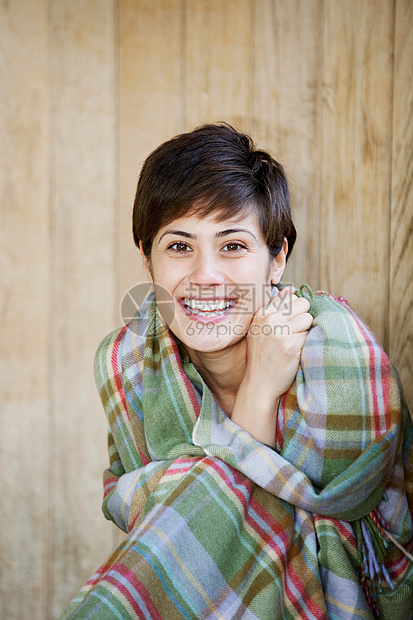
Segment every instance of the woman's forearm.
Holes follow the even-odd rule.
[[[240,386],[234,404],[231,414],[231,420],[236,424],[248,432],[254,439],[271,447],[275,447],[276,437],[276,421],[279,398],[274,397],[274,394],[255,385],[251,382],[243,381]]]

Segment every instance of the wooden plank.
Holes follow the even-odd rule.
[[[52,594],[50,617],[58,617],[68,602],[113,549],[112,526],[104,518],[101,511],[103,469],[107,467],[106,431],[107,425],[93,377],[93,357],[99,342],[114,326],[115,236],[116,184],[115,127],[115,51],[114,0],[74,0],[70,3],[53,0],[49,3],[50,13],[51,185],[52,236],[51,355],[51,505],[53,549],[50,568],[50,585]]]
[[[396,7],[394,67],[393,118],[392,176],[391,215],[390,283],[389,332],[389,350],[392,361],[400,373],[406,397],[411,413],[413,413],[413,238],[413,185],[413,83],[412,79],[413,63],[413,3],[408,0],[397,0]]]
[[[254,132],[260,144],[284,165],[291,184],[293,215],[298,235],[297,242],[283,279],[298,284],[306,281],[317,290],[319,286],[319,212],[320,190],[320,114],[321,2],[317,0],[258,0],[254,5],[254,58],[253,71],[254,75],[252,104]]]
[[[226,121],[243,130],[249,130],[252,92],[251,73],[251,64],[252,4],[251,0],[199,0],[186,4],[185,34],[185,129],[190,130],[201,124],[209,122]]]
[[[393,5],[392,0],[348,0],[344,2],[326,0],[324,7],[322,165],[321,226],[320,249],[321,287],[337,295],[343,295],[369,325],[383,345],[387,337],[388,270],[389,258],[388,254],[390,229],[389,204],[391,138],[391,112]]]
[[[0,154],[1,221],[0,234],[0,303],[1,325],[0,354],[0,389],[1,397],[0,418],[2,445],[0,453],[1,497],[0,511],[1,529],[0,551],[2,564],[0,586],[0,617],[15,620],[28,617],[34,620],[46,618],[47,602],[48,542],[49,357],[49,256],[48,93],[47,4],[45,0],[24,0],[18,3],[0,3],[0,141],[2,146]]]
[[[164,141],[183,130],[182,115],[182,79],[183,13],[182,0],[120,0],[119,5],[119,162],[120,198],[118,252],[119,256],[119,279],[120,285],[117,296],[120,301],[124,293],[135,284],[146,279],[139,254],[133,243],[131,228],[131,214],[138,176],[143,162],[152,150]]]

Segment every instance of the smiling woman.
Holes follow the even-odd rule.
[[[244,399],[256,389],[251,380],[240,389],[245,372],[245,363],[247,352],[247,334],[253,316],[261,309],[267,308],[267,321],[272,312],[274,321],[279,322],[280,318],[271,301],[271,284],[278,283],[284,270],[288,245],[287,239],[273,259],[261,233],[257,215],[253,213],[237,219],[219,221],[214,214],[202,218],[195,214],[176,219],[172,231],[169,225],[161,228],[153,240],[150,258],[146,258],[141,240],[140,247],[151,279],[168,292],[174,304],[174,317],[169,326],[174,335],[184,344],[196,368],[205,379],[215,398],[229,417],[241,424],[254,438],[275,446],[275,416],[278,400],[292,382],[298,368],[298,357],[296,353],[301,347],[312,321],[307,300],[295,298],[290,290],[285,292],[291,305],[291,318],[299,318],[290,333],[290,341],[283,344],[284,350],[279,352],[278,361],[285,360],[284,368],[290,368],[287,380],[283,371],[273,375],[270,393],[266,395],[263,389],[261,401],[268,408],[258,420],[266,420],[264,427],[256,420],[257,405],[254,409],[254,420],[242,419],[244,407],[235,406],[238,393]],[[254,343],[259,339],[256,334],[249,345],[250,355],[254,354]],[[263,350],[259,355],[268,362],[271,358]],[[288,366],[289,353],[293,358]],[[278,390],[274,379],[280,383]],[[291,320],[288,327],[294,326]]]
[[[297,235],[291,218],[288,184],[281,165],[268,154],[257,149],[249,137],[224,124],[207,125],[164,143],[149,156],[140,173],[133,213],[133,235],[154,286],[130,324],[106,337],[96,354],[96,380],[109,423],[110,468],[105,472],[104,514],[127,533],[126,539],[79,593],[61,618],[242,618],[266,620],[277,618],[393,618],[408,619],[413,611],[412,517],[413,481],[404,473],[413,469],[412,426],[396,373],[372,334],[346,302],[324,293],[314,294],[309,287],[284,286],[280,280]],[[172,301],[164,314],[158,290]]]

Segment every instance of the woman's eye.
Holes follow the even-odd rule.
[[[180,253],[184,253],[190,250],[189,246],[186,244],[182,242],[176,242],[168,246],[167,250],[171,249],[175,251]]]
[[[191,251],[191,247],[187,244],[183,242],[177,242],[170,244],[167,248],[167,250],[171,250],[176,253],[187,253]],[[225,245],[222,249],[227,253],[234,253],[239,252],[246,249],[244,245],[236,242],[230,242]]]
[[[246,249],[245,246],[239,243],[232,242],[227,244],[226,244],[223,249],[227,248],[227,251],[231,252],[235,252],[240,251]]]

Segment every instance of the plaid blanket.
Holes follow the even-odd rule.
[[[60,618],[234,619],[363,619],[376,617],[403,620],[413,613],[412,513],[413,499],[413,469],[412,426],[396,373],[372,334],[344,300],[303,287],[297,293],[309,297],[314,322],[306,339],[296,380],[279,404],[276,450],[259,443],[226,416],[191,362],[182,343],[177,341],[160,317],[153,294],[149,295],[130,324],[105,338],[96,355],[96,380],[109,423],[110,468],[105,472],[104,514],[127,533],[123,542],[91,578]]]

